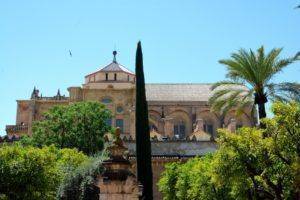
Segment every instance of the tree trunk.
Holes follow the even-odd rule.
[[[266,117],[265,103],[261,103],[259,104],[258,105],[259,115],[259,119],[267,118]]]
[[[148,108],[146,99],[145,88],[145,84],[143,68],[143,60],[141,44],[139,41],[137,48],[136,55],[136,111],[135,116],[136,138],[136,149],[137,171],[137,176],[138,180],[143,186],[143,190],[142,199],[147,200],[153,200],[152,177],[152,172],[151,151],[151,147],[149,125],[148,112]]]
[[[264,123],[261,122],[261,119],[266,118],[265,102],[266,104],[268,101],[267,97],[263,90],[263,89],[259,90],[255,93],[255,96],[254,103],[258,105],[258,111],[260,124],[260,128],[264,128],[266,127]]]
[[[259,118],[259,120],[260,128],[264,128],[262,129],[266,128],[266,126],[261,120],[265,118],[266,118],[265,103],[260,103],[259,105],[258,103]]]

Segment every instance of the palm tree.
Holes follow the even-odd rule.
[[[227,67],[227,72],[226,76],[228,80],[217,82],[212,86],[213,94],[209,100],[212,110],[219,113],[223,116],[229,111],[235,109],[237,115],[242,114],[246,108],[250,108],[254,113],[256,104],[258,107],[259,119],[265,118],[266,114],[265,105],[269,99],[273,101],[276,100],[285,101],[296,100],[300,101],[300,84],[293,82],[273,83],[272,80],[276,74],[277,74],[290,64],[299,59],[299,55],[298,54],[292,58],[280,59],[279,56],[283,48],[275,48],[266,54],[263,46],[258,49],[256,53],[251,50],[247,51],[244,49],[240,49],[237,53],[233,53],[230,59],[219,60],[219,62]]]

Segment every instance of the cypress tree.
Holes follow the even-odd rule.
[[[142,199],[149,200],[153,200],[152,177],[151,152],[151,147],[149,127],[148,112],[148,107],[146,99],[145,88],[145,82],[143,68],[143,59],[141,43],[139,40],[137,47],[136,56],[136,66],[135,70],[136,74],[136,114],[135,118],[136,136],[136,150],[137,170],[137,174],[138,180],[144,187]]]

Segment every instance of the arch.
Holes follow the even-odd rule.
[[[160,113],[157,111],[153,110],[149,110],[148,112],[150,117],[151,115],[151,117],[157,119],[155,120],[160,120],[161,118],[161,113]]]
[[[199,112],[197,115],[197,117],[203,120],[203,131],[210,135],[214,137],[217,136],[217,129],[221,127],[221,125],[220,121],[215,113],[213,113],[208,110],[206,110]]]
[[[163,133],[164,131],[164,125],[162,120],[161,119],[161,114],[158,112],[154,110],[149,110],[149,121],[150,131],[152,127],[153,128],[159,133]]]
[[[228,126],[232,118],[233,120],[233,117],[236,121],[237,127],[243,127],[241,126],[251,127],[253,123],[249,117],[244,114],[243,114],[239,116],[236,115],[236,111],[234,110],[230,111],[225,117],[224,122],[226,127]]]
[[[185,115],[189,116],[189,112],[187,110],[180,108],[178,108],[170,112],[170,116],[175,113],[180,113],[180,112],[184,114]]]
[[[155,130],[157,133],[158,129],[158,125],[156,121],[150,118],[149,119],[149,125],[150,131]]]
[[[169,116],[172,122],[173,126],[173,132],[174,136],[178,137],[181,139],[185,138],[186,137],[191,134],[192,130],[192,122],[190,118],[188,113],[185,111],[180,109],[176,109],[178,110],[173,111]]]

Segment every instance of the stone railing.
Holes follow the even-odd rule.
[[[189,157],[202,156],[208,153],[212,153],[216,151],[217,150],[217,146],[216,142],[208,141],[182,141],[184,140],[178,141],[170,140],[168,141],[151,141],[151,145],[152,157],[178,157],[182,158],[185,157]],[[129,156],[133,157],[135,156],[136,146],[135,141],[125,141],[123,140],[125,144],[125,145],[128,149]]]
[[[28,133],[27,132],[28,128],[28,125],[7,125],[6,128],[6,133],[9,134],[24,132]]]
[[[39,100],[69,100],[69,97],[63,96],[55,96],[51,97],[36,97],[32,99]]]
[[[175,137],[164,136],[166,137],[159,138],[155,136],[151,138],[150,137],[151,142],[157,142],[155,141],[160,142],[186,142],[203,141],[208,141],[215,142],[214,139],[206,140],[199,140],[195,137],[197,136],[187,136],[186,138],[180,139],[179,138],[174,136]],[[126,142],[135,141],[135,137],[134,139],[131,135],[125,135],[121,136],[122,140]]]

